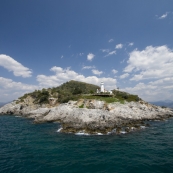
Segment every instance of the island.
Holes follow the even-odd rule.
[[[10,103],[7,104],[0,108],[0,115],[20,115],[20,116],[33,119],[34,123],[54,122],[58,122],[62,125],[58,132],[71,133],[100,134],[117,134],[131,132],[148,126],[148,121],[155,120],[164,120],[168,118],[173,117],[173,111],[169,108],[162,107],[153,105],[143,100],[136,95],[131,94],[115,89],[109,91],[104,88],[104,84],[102,82],[100,88],[99,86],[82,82],[72,80],[57,87],[39,90],[35,90],[34,92],[26,94]]]

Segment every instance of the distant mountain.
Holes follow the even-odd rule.
[[[171,108],[173,108],[173,102],[171,101],[158,101],[156,102],[149,102],[152,104],[159,106],[163,106]]]
[[[0,107],[4,106],[6,103],[2,102],[0,102]]]

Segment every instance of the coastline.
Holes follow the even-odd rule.
[[[114,134],[126,133],[143,128],[144,128],[148,125],[147,121],[152,120],[163,120],[168,118],[173,117],[173,111],[168,108],[162,108],[158,106],[153,105],[143,101],[135,102],[127,102],[123,104],[115,102],[116,103],[105,103],[104,101],[92,100],[80,100],[76,101],[70,101],[66,103],[53,107],[48,107],[45,105],[28,104],[12,102],[0,108],[0,114],[15,115],[33,119],[34,123],[55,122],[59,122],[63,128],[59,132],[68,133],[72,133],[99,134],[103,134],[116,133]],[[80,108],[80,105],[83,105],[83,108]]]

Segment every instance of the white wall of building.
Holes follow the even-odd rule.
[[[100,87],[101,88],[101,92],[104,92],[105,91],[104,87],[104,83],[102,81]]]

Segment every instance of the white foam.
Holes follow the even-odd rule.
[[[131,127],[131,130],[135,130],[136,128],[135,127]]]
[[[83,132],[77,132],[79,133],[75,133],[75,135],[87,135],[88,136],[90,134]]]
[[[145,129],[147,127],[143,126],[140,126],[141,129]]]
[[[59,132],[64,128],[61,127],[56,131]]]
[[[23,117],[21,116],[14,116],[17,117]]]
[[[104,135],[101,133],[97,133],[97,135]]]
[[[84,135],[89,136],[90,134],[83,132],[85,131],[81,131],[74,134],[77,135]],[[94,135],[105,135],[101,133],[97,133],[95,134],[91,134]]]
[[[122,131],[119,132],[122,134],[126,134],[128,132]]]

